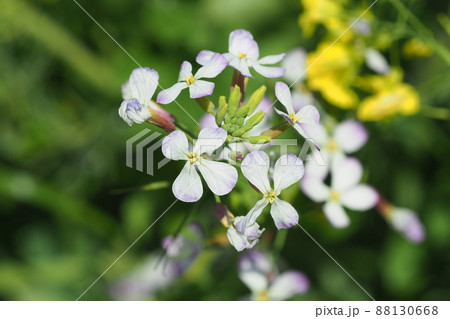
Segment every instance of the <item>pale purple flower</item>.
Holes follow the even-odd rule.
[[[338,159],[344,157],[344,155],[353,153],[360,149],[366,142],[368,138],[368,134],[363,125],[355,120],[351,119],[342,122],[337,125],[336,126],[331,134],[327,133],[326,129],[322,126],[309,127],[307,132],[317,143],[320,147],[320,152],[321,158],[329,165],[320,165],[315,161],[311,160],[306,163],[305,168],[305,178],[310,175],[314,175],[323,179],[327,176],[328,171],[331,166],[334,159]]]
[[[387,74],[390,70],[391,69],[389,64],[384,56],[377,50],[372,48],[368,48],[365,52],[365,61],[367,66],[372,70],[379,74]]]
[[[193,99],[200,98],[206,96],[212,95],[215,85],[213,82],[201,80],[203,78],[213,78],[222,72],[227,65],[227,60],[222,54],[213,54],[204,66],[197,71],[195,75],[192,74],[192,67],[191,63],[184,61],[181,66],[178,79],[178,83],[167,89],[160,92],[157,98],[157,103],[167,104],[175,100],[183,89],[189,88],[190,97]]]
[[[277,78],[283,76],[286,70],[281,67],[269,67],[264,65],[278,63],[284,58],[285,54],[272,55],[259,59],[259,48],[251,33],[245,30],[234,30],[229,37],[229,52],[224,54],[230,66],[231,66],[237,70],[244,76],[251,77],[250,68],[252,68],[258,73],[268,78]],[[209,61],[214,52],[207,50],[203,50],[197,56],[196,60],[199,64],[204,65]]]
[[[282,62],[282,67],[286,69],[286,73],[284,74],[284,78],[290,83],[300,82],[304,80],[305,73],[306,67],[306,60],[307,54],[306,50],[300,48],[296,48],[287,53],[286,57]]]
[[[283,273],[279,274],[277,269],[266,255],[258,251],[250,251],[242,256],[239,260],[238,265],[238,269],[239,277],[250,290],[252,294],[252,299],[261,301],[268,300],[286,300],[292,297],[296,294],[304,294],[309,288],[310,284],[308,278],[302,273],[298,271],[290,270]]]
[[[414,242],[421,242],[425,239],[426,233],[422,223],[415,212],[406,208],[399,208],[395,207],[389,214],[389,220],[393,228],[410,240]]]
[[[310,105],[305,106],[300,108],[298,112],[294,112],[291,94],[289,88],[285,83],[281,82],[277,82],[275,87],[275,91],[277,99],[286,107],[287,113],[274,109],[278,114],[288,121],[289,124],[302,136],[306,139],[314,144],[318,147],[317,143],[313,139],[312,137],[308,135],[307,131],[309,127],[313,127],[320,126],[320,115],[318,111],[314,106]]]
[[[152,111],[156,117],[162,117],[169,121],[174,121],[173,117],[166,111],[154,102],[151,99],[158,85],[159,77],[158,72],[152,69],[145,67],[134,69],[128,81],[122,86],[122,94],[124,101],[122,102],[118,112],[125,122],[131,126],[134,123],[140,124],[152,118]]]
[[[360,162],[355,158],[349,158],[343,157],[338,160],[333,161],[331,169],[331,186],[326,185],[321,176],[311,175],[306,175],[301,184],[301,188],[305,194],[315,202],[325,202],[323,208],[325,215],[332,225],[337,228],[347,227],[350,222],[349,218],[343,207],[358,211],[365,211],[375,206],[378,200],[378,194],[372,187],[363,184],[359,184],[363,171]]]
[[[184,133],[178,130],[173,132],[163,139],[162,146],[162,151],[165,157],[174,160],[185,160],[186,162],[181,172],[173,183],[172,190],[176,198],[185,202],[194,202],[199,200],[203,193],[203,186],[199,175],[197,171],[202,175],[208,186],[214,194],[221,196],[229,193],[234,187],[237,181],[238,175],[236,169],[231,165],[207,159],[205,154],[213,152],[222,145],[223,145],[227,138],[227,133],[224,129],[218,128],[208,128],[201,130],[193,148],[190,151],[190,145]]]
[[[274,165],[273,174],[273,188],[270,184],[268,174],[270,166],[270,160],[267,154],[261,151],[253,151],[246,156],[241,164],[241,169],[243,174],[251,184],[257,188],[263,195],[263,198],[257,202],[247,215],[241,220],[236,223],[236,229],[241,232],[245,232],[246,228],[251,227],[262,212],[265,207],[270,204],[270,213],[278,229],[285,228],[290,228],[298,223],[298,213],[292,205],[285,201],[280,199],[279,196],[282,190],[299,181],[303,175],[304,169],[302,160],[293,154],[286,154],[281,156]]]

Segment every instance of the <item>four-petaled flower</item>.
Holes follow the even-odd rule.
[[[254,247],[258,242],[261,235],[265,229],[260,230],[260,226],[256,222],[250,226],[245,228],[242,232],[237,229],[235,225],[245,218],[242,216],[238,216],[231,220],[231,223],[227,231],[227,236],[231,244],[235,247],[237,251],[241,251],[245,249],[250,249]]]
[[[140,124],[153,118],[153,123],[169,131],[173,130],[173,126],[172,122],[175,120],[172,115],[158,105],[153,101],[151,99],[158,85],[159,77],[158,72],[152,69],[145,67],[134,69],[128,81],[122,87],[122,93],[124,101],[122,102],[118,112],[125,122],[131,126],[134,123]]]
[[[308,105],[301,107],[299,111],[295,112],[293,108],[292,99],[291,94],[289,88],[285,83],[281,82],[277,82],[275,87],[275,91],[277,99],[286,107],[287,113],[275,109],[275,111],[287,121],[297,132],[307,140],[312,143],[318,148],[319,147],[309,134],[305,131],[311,127],[320,126],[320,115],[317,109],[313,105]]]
[[[290,228],[298,223],[298,213],[292,205],[285,201],[280,199],[279,196],[282,190],[299,181],[303,175],[304,169],[302,160],[293,154],[286,154],[281,156],[274,165],[273,174],[274,187],[270,186],[268,174],[270,165],[270,160],[267,154],[261,151],[253,151],[246,156],[241,164],[241,169],[243,174],[253,186],[254,186],[263,194],[263,198],[259,200],[245,217],[245,218],[236,222],[236,229],[240,232],[245,232],[245,229],[252,226],[265,207],[269,204],[271,205],[270,213],[278,229],[285,228]]]
[[[272,55],[259,59],[259,48],[251,33],[245,30],[234,30],[229,37],[229,53],[225,53],[224,55],[228,61],[229,65],[236,69],[244,76],[251,77],[250,68],[251,67],[258,73],[268,78],[277,78],[283,76],[286,70],[281,67],[269,67],[263,65],[270,64],[274,64],[279,62],[284,58],[285,54]],[[208,50],[203,50],[197,56],[196,60],[200,65],[205,65],[215,53]]]
[[[301,272],[293,270],[289,270],[279,274],[277,269],[266,255],[258,251],[254,250],[243,255],[239,260],[238,267],[239,277],[252,292],[252,299],[261,301],[270,300],[286,300],[297,294],[302,294],[308,291],[310,284],[308,278]]]
[[[181,172],[175,180],[172,187],[173,192],[176,198],[185,202],[194,202],[199,200],[203,193],[203,188],[201,180],[197,170],[201,173],[211,191],[215,194],[221,196],[229,193],[234,187],[237,181],[238,175],[237,170],[232,166],[226,163],[211,161],[203,154],[213,152],[226,142],[227,135],[226,130],[219,128],[207,128],[200,131],[197,141],[191,151],[185,134],[181,131],[177,130],[165,137],[162,143],[162,151],[165,157],[174,160],[183,160],[187,161]]]
[[[192,66],[189,62],[185,61],[182,63],[178,79],[178,83],[167,89],[160,92],[157,98],[157,102],[163,104],[167,104],[175,100],[182,90],[189,87],[190,98],[199,98],[211,95],[213,92],[215,84],[211,82],[200,80],[202,78],[213,78],[222,72],[227,65],[227,59],[222,55],[217,53],[212,55],[205,65],[198,70],[194,76],[192,73]]]
[[[339,228],[348,227],[350,220],[343,207],[359,211],[364,211],[373,207],[378,202],[378,194],[373,188],[367,185],[359,184],[363,172],[362,167],[357,158],[343,157],[333,161],[331,169],[331,187],[327,186],[321,177],[314,175],[306,175],[301,184],[302,191],[315,202],[325,202],[323,209],[326,217],[334,227]]]

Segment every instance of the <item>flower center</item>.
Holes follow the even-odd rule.
[[[339,193],[333,190],[332,190],[330,194],[330,199],[333,201],[337,201],[341,198],[340,197]]]
[[[336,142],[333,138],[330,138],[330,139],[326,147],[329,151],[337,151],[339,148]]]
[[[268,200],[270,204],[274,204],[272,203],[274,202],[276,197],[277,197],[277,195],[275,191],[272,190],[268,192],[263,196]]]
[[[269,299],[269,295],[267,290],[262,290],[264,291],[259,292],[257,296],[257,300],[260,301],[268,301]]]
[[[191,75],[190,76],[186,76],[185,79],[186,83],[189,85],[193,84],[195,82],[195,78]]]
[[[192,164],[199,160],[200,156],[199,155],[192,152],[190,153],[187,154],[187,155],[191,164]]]
[[[238,52],[238,58],[240,58],[241,59],[246,57],[247,55],[247,54],[240,52]]]
[[[300,117],[295,115],[297,114],[294,112],[292,112],[289,116],[290,118],[293,122],[294,123],[298,122],[300,119]]]

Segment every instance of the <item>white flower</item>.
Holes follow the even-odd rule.
[[[167,89],[160,92],[157,98],[157,103],[167,104],[175,100],[182,90],[186,88],[189,88],[190,97],[193,99],[211,95],[213,92],[215,84],[211,82],[200,80],[202,78],[213,78],[222,72],[227,65],[227,59],[222,55],[217,53],[212,55],[205,65],[198,70],[194,76],[192,73],[192,66],[189,62],[185,61],[182,63],[178,79],[178,83]]]
[[[284,77],[289,83],[300,82],[304,80],[305,73],[306,67],[306,61],[307,53],[304,49],[300,48],[296,48],[287,53],[285,58],[282,63],[282,65],[286,70]]]
[[[377,50],[372,48],[368,48],[365,52],[365,61],[367,66],[372,70],[379,74],[387,74],[390,70],[391,69],[388,62],[387,61],[383,55]]]
[[[219,128],[207,128],[200,131],[198,138],[191,152],[189,149],[189,143],[184,133],[177,130],[165,137],[162,143],[162,151],[165,157],[175,160],[185,160],[186,163],[181,172],[174,182],[172,188],[175,197],[184,202],[194,202],[199,200],[203,193],[203,188],[201,180],[197,170],[201,173],[211,191],[215,194],[221,196],[229,193],[234,187],[237,181],[238,175],[236,169],[231,165],[206,159],[205,153],[211,153],[222,145],[226,141],[227,135],[226,130]]]
[[[317,143],[321,147],[320,154],[328,165],[320,165],[316,162],[312,160],[308,161],[305,166],[305,178],[313,175],[324,180],[334,159],[341,159],[344,155],[353,153],[359,150],[366,142],[368,138],[368,134],[363,125],[358,121],[350,119],[340,123],[334,128],[333,132],[329,135],[323,126],[317,126],[313,128],[308,128],[308,133]]]
[[[277,270],[272,264],[268,257],[259,251],[252,251],[243,255],[240,259],[238,265],[239,277],[244,284],[252,291],[252,299],[261,301],[268,300],[286,300],[297,294],[304,294],[309,288],[309,279],[301,272],[292,270],[279,274]]]
[[[152,101],[151,99],[158,85],[159,77],[158,72],[152,69],[146,67],[134,69],[128,81],[122,86],[122,94],[124,101],[122,102],[118,112],[125,122],[131,126],[134,123],[140,124],[151,119],[153,123],[170,131],[173,130],[173,126],[172,122],[175,120],[171,114]]]
[[[250,70],[251,67],[258,73],[268,78],[275,78],[283,76],[285,72],[285,69],[280,67],[269,67],[264,65],[269,64],[274,64],[279,62],[284,58],[285,54],[272,55],[259,59],[259,48],[251,33],[245,30],[234,30],[229,37],[229,52],[224,54],[230,66],[231,66],[240,72],[243,76],[252,77]],[[203,50],[198,55],[196,59],[197,62],[202,65],[206,64],[214,53],[213,51]]]
[[[237,251],[241,251],[245,249],[250,249],[254,247],[258,242],[261,235],[264,231],[264,229],[260,230],[259,224],[255,222],[254,224],[246,228],[241,232],[236,229],[235,224],[245,218],[241,216],[237,216],[232,220],[232,224],[228,226],[227,236],[231,244],[235,247]]]
[[[269,204],[271,205],[270,213],[278,229],[285,228],[290,228],[298,223],[298,214],[292,205],[287,202],[280,199],[279,196],[282,190],[299,181],[303,175],[304,171],[303,162],[296,156],[292,154],[286,154],[281,156],[275,164],[273,171],[273,176],[274,186],[271,187],[268,176],[270,161],[268,156],[265,152],[259,151],[253,151],[245,157],[241,164],[241,169],[243,174],[253,186],[254,186],[263,194],[263,198],[257,202],[244,219],[236,222],[236,229],[241,232],[245,232],[245,229],[252,226],[265,207]]]
[[[406,208],[399,208],[395,207],[397,208],[393,208],[389,215],[389,220],[393,228],[405,236],[405,237],[414,242],[422,242],[425,238],[426,234],[423,226],[416,213]]]
[[[311,129],[308,127],[313,127],[320,126],[320,115],[318,111],[315,107],[311,105],[307,105],[300,108],[298,112],[294,112],[291,94],[289,88],[285,83],[281,82],[277,82],[275,87],[275,91],[277,99],[286,107],[287,113],[285,113],[276,109],[275,110],[279,115],[286,119],[291,126],[302,136],[309,141],[316,145],[318,149],[317,143],[313,139],[307,132],[306,130]]]
[[[326,217],[334,227],[339,228],[347,227],[350,222],[349,218],[344,209],[343,206],[352,210],[363,211],[370,209],[378,202],[378,194],[373,188],[367,185],[359,184],[362,176],[362,166],[356,158],[347,158],[343,157],[338,160],[333,161],[331,169],[331,187],[327,186],[320,176],[312,175],[306,175],[301,184],[302,191],[315,202],[325,202],[323,209]]]

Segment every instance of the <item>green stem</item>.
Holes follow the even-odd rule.
[[[217,194],[214,194],[215,200],[217,204],[220,204],[221,203],[221,199],[220,196],[216,195]]]
[[[450,110],[445,108],[441,108],[429,106],[426,105],[422,107],[422,115],[423,115],[430,118],[442,120],[446,120],[450,119]]]

